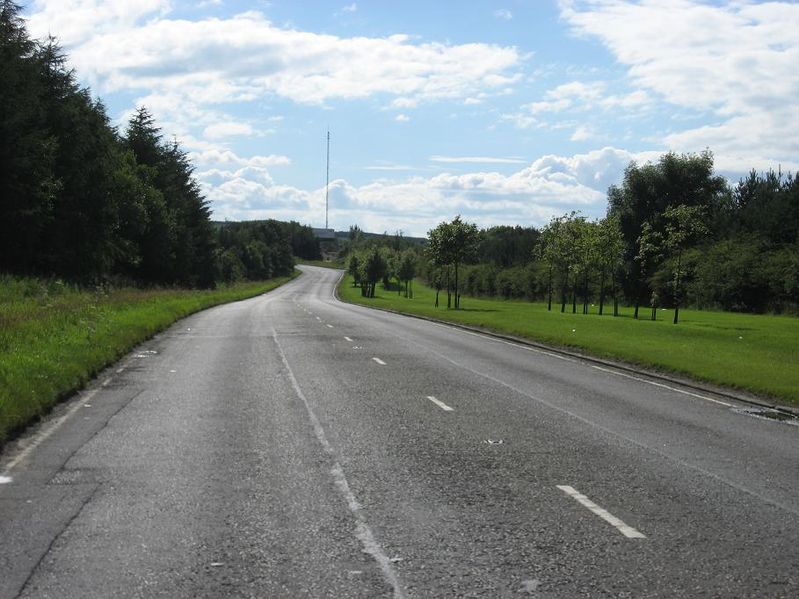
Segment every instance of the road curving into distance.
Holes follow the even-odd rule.
[[[130,354],[0,457],[0,597],[594,597],[797,596],[799,584],[799,425],[748,416],[734,401],[455,328],[338,302],[332,294],[340,272],[307,266],[301,277],[266,295],[204,311],[183,320]]]

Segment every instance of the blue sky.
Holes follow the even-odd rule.
[[[34,0],[25,9],[33,36],[55,35],[69,55],[79,79],[104,101],[114,122],[122,126],[138,105],[148,106],[168,139],[174,135],[190,154],[216,219],[288,218],[316,226],[324,225],[325,131],[331,128],[331,226],[342,230],[355,223],[367,230],[423,235],[440,221],[460,214],[484,227],[495,224],[544,225],[552,216],[576,209],[592,217],[604,214],[607,186],[619,182],[626,164],[651,160],[667,151],[696,152],[711,148],[719,171],[734,180],[752,168],[797,170],[799,138],[791,132],[799,110],[799,4],[792,2],[669,0],[512,0],[504,2],[334,2],[187,0]]]

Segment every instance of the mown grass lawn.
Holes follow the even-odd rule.
[[[70,287],[60,282],[0,276],[0,446],[10,434],[45,412],[58,400],[84,385],[93,375],[125,354],[133,347],[179,319],[197,311],[222,303],[244,299],[266,292],[288,281],[293,277],[276,278],[268,281],[242,283],[211,290],[148,290],[126,289],[93,292]]]
[[[571,305],[567,305],[567,313],[561,313],[559,303],[548,313],[546,303],[461,297],[462,310],[446,309],[446,294],[441,292],[439,309],[434,307],[435,291],[418,282],[414,282],[414,299],[407,299],[378,286],[375,299],[361,298],[360,288],[353,288],[351,277],[345,276],[340,285],[340,297],[347,301],[481,327],[554,345],[582,350],[591,354],[690,376],[700,380],[737,388],[799,404],[799,318],[786,316],[756,315],[681,309],[679,325],[672,324],[672,310],[658,311],[656,322],[649,320],[650,309],[642,308],[639,321],[632,318],[633,308],[621,308],[619,317],[612,317],[612,308],[600,317],[596,306],[592,306],[590,314],[571,313]]]

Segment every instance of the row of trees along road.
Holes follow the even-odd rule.
[[[588,313],[594,303],[598,313],[619,314],[619,304],[632,305],[636,319],[642,306],[650,307],[650,318],[656,318],[659,307],[673,308],[675,324],[682,306],[756,312],[798,312],[799,302],[799,180],[790,174],[753,172],[733,187],[714,171],[712,154],[708,151],[700,154],[665,154],[655,162],[642,165],[630,163],[620,184],[609,188],[607,216],[593,221],[575,212],[555,218],[539,231],[531,227],[493,227],[482,230],[458,217],[431,230],[424,253],[416,252],[416,269],[436,291],[436,307],[441,289],[447,291],[447,308],[461,309],[461,294],[546,300],[551,311],[556,297],[562,311]],[[380,249],[370,257],[375,272],[360,275],[371,295],[381,272]],[[365,266],[363,255],[355,259]]]
[[[318,246],[309,227],[283,223],[244,233],[212,225],[208,204],[194,176],[188,156],[175,141],[165,142],[151,114],[143,106],[131,117],[122,135],[111,125],[102,102],[93,99],[89,90],[79,86],[55,40],[40,42],[29,38],[17,4],[9,0],[0,0],[0,66],[3,82],[0,95],[0,271],[23,275],[57,276],[84,283],[123,283],[209,287],[220,281],[288,274],[292,270],[291,253],[310,259],[319,257]]]
[[[369,247],[351,251],[348,256],[347,270],[353,279],[353,285],[360,286],[364,297],[375,297],[376,284],[381,280],[385,289],[390,289],[394,278],[397,294],[403,294],[408,299],[413,299],[413,280],[417,274],[417,266],[420,255],[417,249],[409,248],[398,250],[376,243]]]

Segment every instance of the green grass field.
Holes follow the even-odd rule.
[[[689,310],[680,310],[680,324],[672,325],[673,311],[658,311],[658,321],[649,320],[650,310],[645,308],[640,311],[641,320],[632,319],[633,308],[623,308],[619,317],[597,314],[597,307],[591,307],[592,314],[583,315],[578,304],[578,314],[571,314],[571,304],[563,314],[558,303],[550,313],[544,303],[462,297],[462,309],[457,311],[446,309],[446,294],[441,292],[439,309],[434,307],[435,291],[424,286],[418,281],[414,283],[415,299],[400,298],[396,292],[384,291],[379,284],[375,299],[362,299],[359,288],[352,287],[352,279],[348,276],[342,280],[339,291],[342,300],[489,329],[554,345],[581,350],[591,354],[689,376],[700,380],[745,390],[779,399],[792,404],[799,404],[799,318],[792,317]]]
[[[60,282],[0,276],[0,446],[15,431],[47,411],[58,400],[84,385],[93,375],[125,354],[133,347],[183,317],[214,305],[243,299],[263,293],[284,283],[294,277],[278,278],[263,282],[243,283],[207,291],[189,290],[149,290],[121,289],[108,292],[92,292],[69,287]]]

